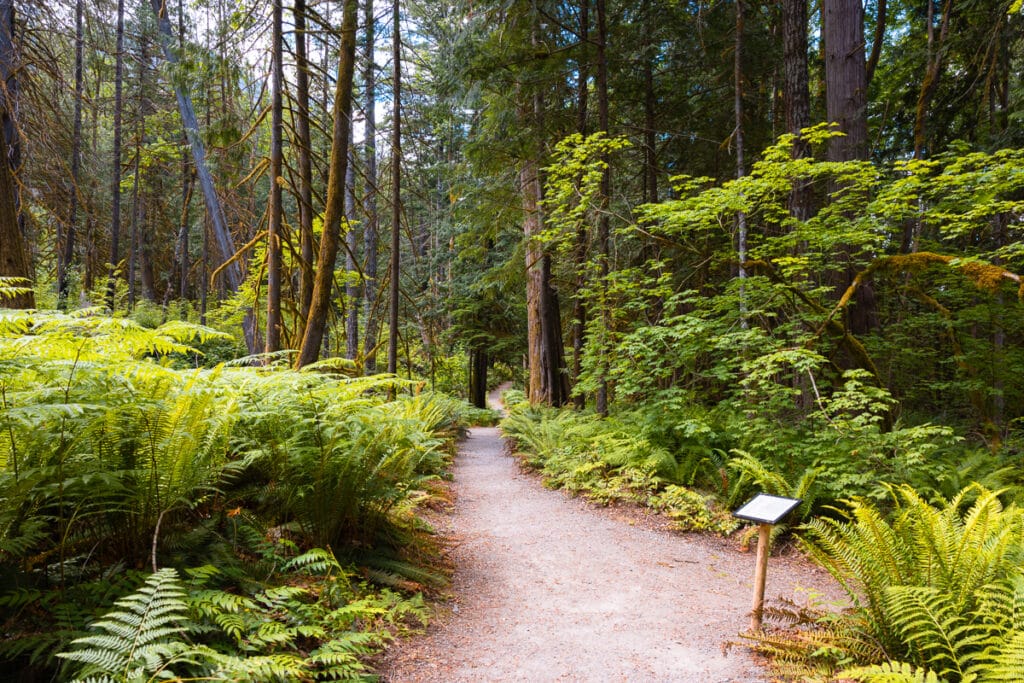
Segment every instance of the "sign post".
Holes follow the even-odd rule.
[[[754,581],[754,589],[749,631],[760,631],[762,622],[771,526],[776,524],[800,504],[803,500],[760,493],[738,509],[732,514],[737,518],[758,523],[759,527],[757,554]]]

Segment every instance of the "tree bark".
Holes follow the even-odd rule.
[[[486,349],[478,348],[471,348],[469,356],[469,377],[470,401],[476,408],[486,408],[487,378],[489,359]]]
[[[192,173],[188,161],[188,154],[183,150],[181,156],[181,164],[182,210],[180,216],[178,250],[180,257],[176,262],[179,273],[179,297],[183,300],[188,299],[188,276],[190,269],[189,240],[189,212],[194,182]],[[183,0],[178,0],[178,31],[179,49],[184,51],[185,37],[185,12]],[[183,131],[182,136],[183,147],[187,145],[187,139]]]
[[[607,300],[607,279],[610,272],[610,219],[609,215],[611,183],[610,156],[606,151],[601,157],[605,165],[600,182],[600,197],[597,233],[599,268],[603,297],[601,314],[606,333],[610,333],[611,318]],[[597,27],[596,62],[596,91],[598,102],[598,129],[607,136],[609,132],[609,105],[608,82],[606,0],[595,0]],[[600,377],[594,404],[598,413],[603,416],[608,415],[608,384],[606,374],[606,363],[603,359],[600,364]],[[611,349],[600,349],[602,355],[609,353]]]
[[[73,106],[73,122],[71,168],[71,189],[70,193],[67,228],[62,241],[58,240],[58,308],[64,310],[69,292],[69,274],[74,254],[74,246],[77,229],[80,166],[81,162],[82,128],[82,103],[84,88],[83,68],[84,62],[84,0],[76,0],[75,75],[75,90]]]
[[[742,60],[743,56],[743,40],[745,19],[743,0],[736,0],[736,6],[734,46],[734,110],[735,122],[734,141],[736,152],[736,177],[741,180],[745,175],[745,158],[744,121]],[[747,217],[745,211],[741,210],[737,212],[737,239],[738,277],[741,282],[739,294],[740,299],[739,304],[740,324],[742,328],[747,328],[747,308],[745,286],[742,282],[748,277],[744,265],[747,259]]]
[[[142,144],[144,132],[144,114],[141,106],[138,111],[135,146],[135,159],[134,163],[131,199],[131,214],[127,279],[128,283],[128,304],[129,310],[134,308],[136,301],[136,280],[139,224],[141,212],[140,179]]]
[[[543,229],[539,205],[541,192],[537,161],[527,157],[519,173],[524,215],[524,235],[526,243],[527,301],[527,352],[529,369],[527,397],[532,404],[550,403],[550,396],[546,390],[543,345],[543,314],[542,299],[545,284],[543,278],[543,248],[535,238]]]
[[[578,225],[574,248],[574,257],[576,272],[575,293],[573,299],[573,381],[578,383],[582,370],[582,357],[585,343],[586,325],[586,304],[583,293],[586,282],[587,250],[588,233],[586,221],[581,220]],[[587,137],[587,127],[590,59],[589,51],[590,39],[590,21],[589,14],[590,0],[581,0],[579,19],[579,39],[582,55],[578,61],[577,76],[577,117],[576,128],[581,137]],[[586,396],[581,392],[577,392],[573,400],[576,407],[581,410],[586,407]]]
[[[376,136],[376,98],[375,27],[374,0],[364,0],[364,31],[365,41],[364,50],[365,134],[365,171],[366,184],[364,244],[365,256],[363,291],[364,295],[364,367],[367,374],[376,373],[376,347],[377,341],[376,310],[376,300],[378,288],[378,245],[379,233]]]
[[[784,94],[787,133],[799,135],[801,130],[810,125],[810,104],[808,66],[808,36],[807,0],[785,0],[782,7]],[[813,198],[810,183],[805,180],[795,180],[789,199],[790,214],[801,221],[810,218]],[[806,158],[811,152],[806,142],[799,138],[793,143],[792,158]]]
[[[204,197],[213,235],[222,259],[226,261],[232,258],[236,251],[234,240],[228,227],[222,204],[218,195],[206,161],[205,147],[199,133],[199,127],[191,97],[181,84],[177,84],[174,89],[182,122],[192,153],[197,175]],[[150,0],[150,4],[157,18],[165,59],[172,64],[177,64],[178,58],[174,51],[174,38],[164,0]],[[221,272],[228,290],[236,292],[243,279],[241,265],[236,261],[226,265]],[[252,330],[246,330],[251,349],[254,337]]]
[[[349,131],[351,120],[357,10],[357,0],[344,0],[341,33],[341,42],[333,119],[333,140],[331,150],[323,233],[320,244],[312,299],[296,367],[301,368],[318,360],[325,332],[338,249],[340,244],[340,225],[344,210],[344,186],[348,162]]]
[[[643,46],[644,96],[644,203],[658,203],[658,174],[656,136],[657,122],[656,117],[657,113],[656,108],[657,99],[654,82],[654,66],[655,48],[653,35],[654,31],[654,18],[650,0],[645,0],[643,7]]]
[[[3,150],[7,153],[0,160],[0,248],[0,277],[23,279],[16,286],[31,286],[34,280],[27,242],[20,226],[16,183],[13,176],[8,139],[5,135]],[[15,132],[13,94],[16,89],[14,83],[15,64],[14,35],[14,0],[0,0],[0,76],[3,80],[0,96],[0,118],[6,135],[9,129]],[[13,308],[34,308],[35,304],[32,291],[10,297],[0,298],[0,307]]]
[[[278,351],[281,346],[281,261],[282,257],[281,236],[283,216],[281,179],[283,154],[283,71],[282,0],[273,0],[272,15],[272,84],[270,164],[270,187],[267,247],[267,307],[265,352],[269,354]]]
[[[876,7],[876,21],[872,44],[872,49],[866,63],[866,85],[870,85],[879,60],[885,33],[887,18],[887,0],[877,0]]]
[[[869,154],[867,135],[866,67],[863,34],[863,6],[860,0],[823,0],[827,118],[830,122],[837,123],[844,136],[829,139],[826,156],[829,161],[867,160]],[[875,325],[877,304],[871,287],[858,289],[857,306],[844,311],[847,316],[847,328],[855,335],[865,334]],[[837,269],[829,274],[838,296],[857,275],[856,254],[851,246],[847,246],[838,253]]]
[[[16,287],[29,286],[33,280],[24,238],[18,225],[18,214],[15,201],[15,185],[11,169],[7,163],[0,163],[0,243],[3,247],[0,251],[0,277],[9,278],[21,278],[25,282],[16,282]],[[35,308],[34,295],[30,292],[9,297],[0,297],[0,308]]]
[[[866,70],[863,35],[863,7],[860,0],[823,0],[825,52],[826,112],[828,120],[837,124],[845,136],[830,138],[826,155],[829,161],[844,161],[868,158],[866,106]]]
[[[946,0],[943,6],[937,37],[935,32],[934,17],[934,2],[928,0],[928,33],[927,37],[928,57],[926,70],[916,104],[914,131],[914,159],[920,159],[924,156],[927,140],[926,121],[929,108],[941,76],[946,39],[948,34],[952,0]]]
[[[392,182],[391,253],[389,319],[388,373],[397,373],[399,303],[401,195],[401,49],[399,0],[393,0],[392,15],[393,103],[393,123],[391,145]]]
[[[345,224],[346,244],[346,275],[344,304],[346,312],[346,359],[357,360],[359,348],[359,316],[361,305],[359,282],[360,272],[357,260],[358,234],[355,228],[357,218],[355,192],[355,163],[354,142],[351,137],[352,133],[350,128],[349,162],[346,177],[346,220]]]
[[[120,188],[121,180],[122,117],[123,103],[123,55],[124,33],[124,0],[118,0],[117,9],[115,72],[115,93],[113,127],[112,173],[111,188],[112,198],[111,221],[111,242],[106,306],[113,312],[115,305],[116,281],[116,271],[119,261],[119,254],[121,194]]]
[[[309,64],[307,52],[306,0],[295,0],[293,11],[295,31],[296,87],[297,110],[296,115],[297,153],[297,162],[299,178],[300,273],[299,316],[300,325],[304,326],[309,310],[312,297],[314,276],[313,265],[314,255],[312,180],[311,138],[310,127]],[[297,333],[300,339],[305,330],[299,329]]]

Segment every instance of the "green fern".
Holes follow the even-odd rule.
[[[986,683],[1018,683],[1024,676],[1024,630],[1017,629],[1012,631],[1001,639],[992,641],[986,654],[987,659],[981,678]]]
[[[867,683],[945,683],[945,679],[940,678],[935,672],[922,668],[915,667],[911,664],[891,662],[865,667],[857,667],[844,670],[840,675],[844,677]]]
[[[891,523],[873,506],[861,500],[851,501],[846,521],[823,519],[810,521],[808,550],[846,587],[854,611],[842,619],[864,639],[878,643],[886,660],[904,662],[952,681],[986,680],[1001,675],[1023,660],[1017,659],[1024,611],[1024,579],[1019,568],[1024,547],[1024,512],[1015,507],[1003,508],[996,493],[971,486],[940,506],[933,506],[908,487],[894,490],[897,507]],[[977,496],[964,511],[968,496]]]
[[[74,650],[59,653],[58,657],[83,664],[79,672],[79,680],[102,675],[117,681],[134,681],[145,675],[169,678],[171,673],[168,667],[172,660],[185,654],[190,649],[183,639],[186,628],[186,594],[174,569],[167,568],[152,574],[138,591],[117,601],[114,609],[90,627],[92,634],[73,641]]]
[[[965,671],[971,660],[971,652],[988,637],[987,629],[972,627],[969,616],[958,612],[945,595],[934,588],[917,586],[897,586],[889,589],[886,594],[885,609],[888,618],[895,627],[900,636],[914,654],[913,660],[923,663],[930,670],[945,678],[963,681]]]

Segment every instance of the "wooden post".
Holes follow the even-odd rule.
[[[764,595],[765,591],[771,524],[759,524],[759,531],[755,572],[754,583],[754,592],[750,623],[750,632],[761,630],[764,602]]]

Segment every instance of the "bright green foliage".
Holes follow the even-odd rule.
[[[551,163],[545,170],[545,198],[542,203],[547,212],[545,216],[545,230],[538,239],[555,242],[564,252],[569,249],[578,229],[589,221],[589,214],[595,210],[600,201],[600,181],[609,164],[604,160],[613,152],[629,147],[629,142],[624,138],[610,138],[602,131],[585,137],[579,134],[569,135],[556,145]]]
[[[0,277],[0,302],[7,298],[9,298],[32,292],[30,285],[31,283],[23,278],[4,277]]]
[[[326,363],[302,374],[276,367],[173,368],[175,361],[197,356],[189,341],[218,337],[208,329],[175,322],[155,329],[89,312],[70,315],[5,311],[0,320],[0,600],[6,613],[0,662],[24,659],[41,668],[56,666],[52,655],[65,647],[118,596],[128,594],[140,579],[136,570],[153,566],[218,566],[224,583],[246,588],[241,594],[221,593],[223,609],[202,626],[225,630],[217,649],[229,659],[236,650],[281,650],[264,663],[223,661],[224,668],[285,666],[293,656],[301,667],[311,666],[297,654],[314,635],[323,641],[317,672],[363,672],[362,657],[380,641],[358,633],[381,620],[395,627],[409,615],[415,620],[422,608],[396,593],[349,589],[349,572],[339,572],[333,554],[288,559],[303,548],[328,547],[343,557],[364,557],[374,578],[408,588],[437,578],[411,565],[398,551],[418,523],[412,513],[449,462],[448,443],[463,430],[466,404],[437,394],[407,395],[413,383],[389,378],[345,379]],[[329,558],[332,578],[308,589],[259,584],[267,578],[323,569]],[[309,625],[330,622],[334,631],[316,636]],[[239,600],[257,607],[246,614]],[[281,622],[271,615],[292,614]]]
[[[649,497],[647,503],[650,507],[663,513],[674,520],[676,528],[682,531],[711,532],[723,535],[727,535],[739,527],[740,522],[718,504],[714,497],[697,492],[693,489],[675,484],[669,484]]]
[[[943,683],[941,679],[932,671],[922,668],[918,668],[906,663],[886,663],[869,667],[858,667],[847,670],[844,674],[856,680],[860,680],[866,683]]]
[[[408,599],[388,590],[373,592],[364,584],[357,584],[353,573],[344,569],[329,551],[315,548],[288,561],[284,568],[301,584],[262,588],[248,595],[207,588],[203,584],[219,577],[219,572],[211,567],[197,573],[198,586],[189,597],[190,611],[207,649],[198,673],[210,673],[216,678],[243,678],[247,680],[344,680],[365,679],[370,673],[365,658],[377,652],[394,636],[427,625],[427,610],[420,596]]]
[[[371,673],[364,658],[379,651],[389,639],[412,628],[426,625],[426,609],[420,596],[409,600],[387,590],[375,594],[364,585],[354,586],[352,574],[341,567],[329,551],[313,549],[288,561],[284,568],[303,586],[284,585],[262,588],[248,595],[207,588],[204,584],[222,577],[214,566],[188,571],[192,578],[188,590],[172,568],[152,574],[141,589],[119,600],[112,610],[89,627],[94,634],[73,640],[74,649],[58,656],[81,664],[77,680],[107,680],[119,683],[186,677],[256,681],[299,680],[364,680]]]
[[[75,680],[90,679],[96,676],[107,676],[111,681],[128,682],[174,678],[169,663],[188,652],[181,635],[186,631],[186,594],[175,570],[168,568],[152,574],[138,591],[115,602],[115,609],[89,627],[93,634],[73,640],[74,649],[57,655],[68,660],[83,664]]]
[[[453,428],[447,409],[452,405],[425,396],[384,404],[365,393],[371,389],[384,387],[379,379],[325,382],[322,375],[310,372],[249,376],[239,388],[240,415],[235,447],[245,455],[250,475],[275,484],[264,492],[266,504],[283,511],[315,545],[338,547],[352,539],[371,539],[386,522],[390,511],[426,478],[439,472],[444,462],[441,437],[434,435]]]
[[[845,520],[820,518],[808,523],[808,550],[845,588],[852,608],[849,612],[821,618],[825,630],[819,634],[830,654],[816,663],[819,670],[835,673],[861,680],[931,680],[931,674],[948,681],[1009,680],[1020,671],[1024,599],[1024,511],[1016,507],[1002,507],[997,494],[974,485],[938,507],[930,504],[907,486],[894,491],[896,507],[891,520],[865,500],[852,500]],[[907,663],[853,669],[850,665],[886,661]],[[785,647],[768,639],[768,649],[778,651]],[[898,675],[922,678],[885,678]]]
[[[713,503],[711,499],[681,486],[681,467],[669,452],[653,443],[632,423],[611,418],[599,421],[591,415],[521,405],[512,408],[509,416],[501,424],[503,431],[515,440],[526,455],[526,462],[542,471],[547,485],[581,495],[599,503],[631,502],[650,506],[673,518],[680,529],[729,533],[737,527],[736,522]]]

